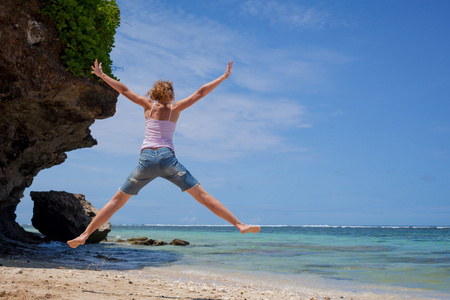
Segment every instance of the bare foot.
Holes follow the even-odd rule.
[[[257,233],[259,232],[261,228],[259,226],[255,225],[244,225],[238,228],[242,234],[244,234],[248,232],[253,233]]]
[[[81,236],[80,236],[76,238],[67,242],[68,245],[72,248],[76,248],[80,245],[83,245],[85,242],[87,238],[85,238]]]

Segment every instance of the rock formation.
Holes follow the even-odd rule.
[[[143,237],[139,238],[135,238],[127,239],[126,242],[128,242],[133,245],[139,245],[154,246],[158,246],[167,245],[168,243],[164,241],[160,241],[152,239],[150,239],[146,237]]]
[[[84,231],[91,221],[96,215],[98,211],[90,202],[86,200],[84,195],[80,194],[73,194],[65,192],[50,191],[48,192],[30,192],[31,197],[34,202],[32,225],[49,239],[55,241],[65,242],[78,236]],[[98,243],[106,238],[111,229],[111,225],[109,221],[95,231],[88,239],[85,243]]]
[[[125,240],[120,239],[116,240],[115,241],[115,242],[120,243],[124,243],[126,242],[132,245],[138,245],[155,246],[159,246],[166,245],[170,244],[176,246],[186,246],[190,244],[188,241],[177,239],[172,240],[172,242],[168,243],[164,241],[160,241],[152,239],[145,237],[141,237],[137,238],[132,238]]]
[[[180,246],[186,246],[190,244],[188,241],[186,241],[178,239],[173,239],[172,242],[170,242],[171,245]]]
[[[54,23],[39,12],[45,0],[1,0],[0,5],[0,168],[0,249],[4,250],[7,245],[36,241],[37,236],[26,232],[15,221],[15,211],[25,189],[30,186],[34,178],[40,170],[62,163],[66,158],[65,152],[95,145],[96,141],[90,134],[89,126],[97,119],[107,118],[115,114],[115,104],[117,100],[117,93],[105,85],[100,85],[97,81],[74,77],[66,71],[60,57],[65,46],[60,42]]]

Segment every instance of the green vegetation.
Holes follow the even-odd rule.
[[[62,59],[67,68],[74,76],[94,77],[91,73],[91,66],[96,58],[101,62],[104,73],[114,77],[111,71],[112,62],[110,58],[110,53],[114,45],[114,37],[116,30],[120,24],[120,11],[118,6],[114,0],[50,0],[43,8],[42,13],[49,16],[56,24],[59,34],[60,39],[66,46]]]

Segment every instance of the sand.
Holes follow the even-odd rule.
[[[78,269],[48,265],[44,262],[30,262],[14,260],[0,260],[0,299],[96,299],[128,299],[190,299],[194,300],[219,299],[227,300],[236,299],[275,299],[279,300],[296,299],[313,299],[317,300],[340,299],[426,299],[417,297],[409,289],[403,294],[398,288],[393,292],[385,291],[346,291],[337,289],[317,288],[311,288],[303,283],[288,284],[280,282],[246,274],[192,272],[180,266],[172,267],[155,267],[142,270],[124,271],[88,269]]]

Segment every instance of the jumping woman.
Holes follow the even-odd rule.
[[[114,213],[120,209],[128,200],[131,196],[136,195],[144,186],[157,177],[165,178],[179,187],[182,191],[186,191],[200,203],[204,205],[214,213],[236,227],[243,234],[248,232],[255,233],[261,231],[259,226],[244,224],[220,202],[205,191],[198,181],[176,158],[173,143],[173,136],[177,121],[182,111],[188,108],[212,91],[230,75],[233,62],[229,62],[225,73],[218,78],[204,85],[189,97],[174,103],[174,94],[172,82],[160,80],[154,83],[153,88],[146,94],[149,98],[141,96],[130,90],[122,83],[104,74],[100,65],[96,59],[92,73],[98,76],[113,88],[133,102],[143,107],[145,116],[145,138],[141,148],[141,152],[138,165],[113,197],[98,213],[82,234],[76,238],[67,242],[70,247],[75,248],[83,244],[94,231],[108,221]]]

